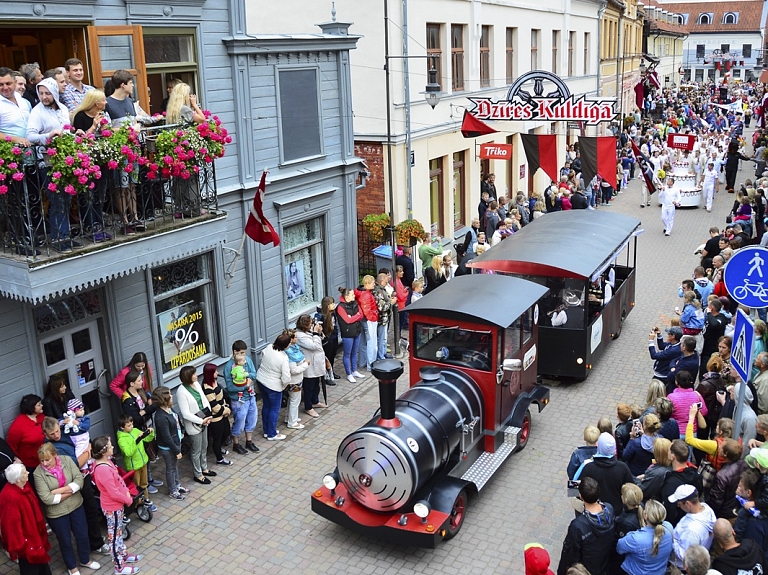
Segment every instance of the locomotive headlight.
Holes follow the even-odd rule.
[[[425,523],[428,516],[431,510],[429,503],[423,500],[421,500],[414,504],[413,509],[414,514],[418,517],[422,519],[422,523]]]
[[[335,490],[338,484],[338,477],[334,474],[328,474],[323,477],[323,485],[330,491],[332,496],[336,495],[335,494]]]
[[[576,361],[578,365],[581,365],[583,363],[583,359],[578,357]]]

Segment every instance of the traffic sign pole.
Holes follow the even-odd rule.
[[[737,433],[740,428],[743,415],[744,399],[746,394],[747,384],[750,378],[752,365],[752,353],[754,341],[754,324],[742,309],[738,309],[733,335],[733,341],[731,351],[731,366],[739,375],[742,381],[739,389],[734,417]]]

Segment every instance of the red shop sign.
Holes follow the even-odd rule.
[[[512,144],[500,144],[492,142],[481,144],[479,156],[482,159],[507,160],[511,160],[512,156]]]

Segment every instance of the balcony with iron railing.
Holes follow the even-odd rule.
[[[94,180],[92,188],[75,194],[48,191],[51,175],[44,157],[31,151],[22,155],[25,159],[22,180],[6,181],[7,191],[0,195],[0,295],[34,300],[47,297],[52,293],[76,289],[82,285],[99,283],[122,272],[144,268],[194,251],[207,243],[211,246],[224,232],[225,213],[218,209],[217,191],[214,162],[199,161],[186,179],[152,170],[157,136],[167,127],[142,132],[141,153],[145,160],[136,164],[132,172],[101,166],[101,177]]]

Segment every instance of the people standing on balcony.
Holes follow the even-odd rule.
[[[59,84],[56,77],[42,79],[36,86],[40,101],[33,109],[29,116],[26,135],[28,140],[37,147],[37,153],[40,158],[44,157],[47,142],[62,134],[65,126],[69,124],[69,111],[59,100]],[[69,213],[71,208],[72,196],[59,189],[49,191],[48,186],[50,180],[49,167],[40,168],[42,177],[41,184],[49,200],[48,218],[49,222],[49,233],[54,249],[60,252],[70,252],[74,248],[83,246],[79,243],[70,239]]]
[[[22,97],[26,90],[26,80],[21,73],[16,71],[12,71],[12,75],[14,79],[15,83],[15,89]]]
[[[134,82],[132,74],[125,70],[116,70],[111,79],[115,91],[107,97],[106,109],[111,119],[113,127],[118,128],[127,122],[133,122],[137,115],[136,109],[131,98],[134,90]],[[138,168],[131,174],[125,172],[121,167],[113,171],[114,185],[117,191],[115,199],[115,203],[123,223],[123,232],[127,235],[134,235],[137,228],[142,230],[143,224],[137,220],[136,192],[134,187]]]
[[[39,103],[39,98],[36,89],[36,85],[43,79],[43,75],[39,65],[36,61],[35,63],[27,63],[20,66],[19,71],[25,78],[27,86],[23,96],[29,103],[32,108]]]
[[[15,81],[10,68],[0,66],[0,137],[10,136],[12,141],[21,146],[27,147],[31,144],[26,138],[27,124],[32,105],[15,90]]]
[[[102,178],[96,180],[90,194],[78,194],[77,198],[81,221],[85,228],[84,232],[96,242],[106,241],[113,237],[104,231],[103,210],[105,198],[108,170],[106,166],[101,166]],[[109,125],[111,120],[106,111],[107,100],[103,90],[91,89],[86,91],[80,103],[73,112],[72,124],[75,129],[86,134],[92,134],[97,138],[102,137],[102,129]]]
[[[94,87],[83,83],[84,70],[82,61],[76,58],[69,58],[64,62],[64,67],[70,79],[61,95],[61,101],[66,106],[73,117],[76,111],[81,105],[87,93],[95,89]]]

